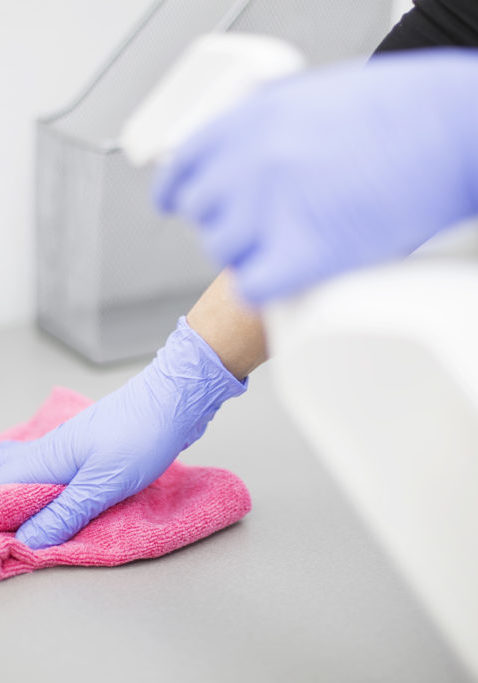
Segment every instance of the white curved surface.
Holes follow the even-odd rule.
[[[268,320],[269,334],[275,359],[275,374],[282,398],[299,426],[402,569],[457,652],[477,676],[478,672],[478,268],[474,262],[417,260],[345,277],[271,310]]]

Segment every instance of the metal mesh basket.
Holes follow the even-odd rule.
[[[312,65],[371,52],[389,26],[391,1],[382,0],[200,0],[163,0],[154,4],[151,10],[81,96],[67,109],[37,123],[37,237],[38,325],[97,364],[150,353],[161,344],[178,316],[186,311],[214,275],[214,270],[202,255],[193,232],[181,222],[157,216],[149,199],[152,170],[131,168],[116,142],[124,121],[189,42],[200,33],[213,30],[237,30],[272,34],[290,40],[302,48]]]

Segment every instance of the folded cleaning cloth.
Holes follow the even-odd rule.
[[[146,489],[109,509],[93,520],[71,540],[61,545],[41,550],[33,551],[13,537],[15,530],[27,519],[53,500],[65,486],[46,484],[16,484],[0,485],[0,581],[13,576],[56,565],[114,566],[141,559],[158,557],[203,538],[240,520],[251,508],[249,492],[240,479],[226,470],[208,467],[187,466],[175,461],[164,474]],[[29,422],[17,426],[0,435],[0,440],[15,440],[24,441],[38,438],[87,407],[91,402],[83,396],[64,388],[56,388],[36,414]]]

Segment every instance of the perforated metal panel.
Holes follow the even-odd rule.
[[[162,342],[179,315],[185,312],[214,275],[214,270],[201,253],[194,232],[183,223],[157,216],[150,200],[153,168],[133,169],[115,143],[124,121],[193,37],[210,30],[236,30],[268,33],[289,39],[303,49],[313,65],[372,51],[388,28],[392,3],[387,0],[229,0],[164,0],[153,5],[149,13],[85,91],[67,110],[38,122],[37,148],[38,324],[94,362],[107,362],[153,352]]]
[[[233,23],[231,30],[272,34],[290,41],[299,46],[313,66],[362,55],[366,58],[375,48],[388,30],[393,3],[387,0],[256,0],[249,3]]]

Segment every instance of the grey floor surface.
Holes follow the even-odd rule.
[[[224,466],[242,476],[251,491],[254,509],[244,521],[199,543],[162,558],[113,569],[56,568],[14,578],[0,584],[0,679],[6,683],[46,682],[181,683],[289,682],[352,683],[463,683],[470,681],[396,570],[371,537],[337,487],[306,446],[275,399],[267,366],[253,376],[248,394],[225,406],[201,441],[182,457],[186,462]],[[141,364],[105,370],[91,368],[60,347],[27,327],[0,331],[0,430],[29,417],[55,384],[67,385],[96,399],[125,381]]]

